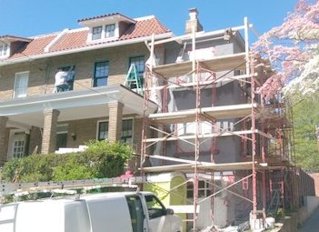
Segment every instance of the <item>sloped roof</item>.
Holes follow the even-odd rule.
[[[109,44],[120,41],[128,40],[150,36],[154,33],[156,35],[165,34],[170,32],[170,30],[160,23],[153,15],[152,17],[147,17],[136,20],[136,24],[131,24],[123,34],[117,39],[110,41],[100,41],[96,43],[87,43],[87,37],[89,32],[89,28],[77,29],[71,30],[39,36],[33,37],[31,41],[24,47],[19,50],[8,58],[2,61],[10,62],[10,60],[16,59],[24,57],[30,57],[39,55],[44,54],[48,54],[60,51],[71,51],[80,48],[88,47],[92,47],[93,50],[95,46],[100,46],[104,44]],[[49,49],[46,53],[45,49],[48,45]]]
[[[119,38],[120,40],[131,39],[146,36],[154,34],[158,34],[165,33],[169,32],[169,30],[159,22],[159,20],[154,17],[152,18],[140,21],[137,21],[137,23],[130,26],[125,33],[123,33],[121,37]]]
[[[0,35],[0,40],[4,40],[12,42],[17,41],[29,42],[33,39],[20,37],[19,36],[9,35],[2,35],[1,37]]]
[[[24,47],[16,53],[14,54],[10,57],[7,59],[10,59],[22,57],[36,55],[45,53],[44,52],[44,48],[57,36],[55,35],[50,35],[46,36],[40,37],[34,39]]]
[[[89,21],[99,20],[100,19],[114,17],[114,16],[119,18],[123,21],[134,22],[135,24],[135,20],[128,17],[122,14],[118,13],[110,13],[108,14],[107,14],[91,17],[78,20],[78,21],[80,24],[84,23],[84,24]]]

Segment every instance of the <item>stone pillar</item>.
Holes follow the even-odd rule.
[[[113,102],[108,104],[109,109],[109,113],[108,138],[109,141],[114,142],[120,140],[122,127],[122,118],[123,108],[123,104],[119,102]]]
[[[56,129],[58,118],[60,112],[58,110],[54,109],[47,109],[43,111],[44,115],[44,123],[43,127],[42,144],[41,154],[46,154],[51,153],[55,151],[56,143]]]
[[[6,126],[8,119],[7,117],[1,116],[0,119],[0,166],[2,166],[7,159],[7,143],[6,145],[7,139],[6,137],[7,133]]]

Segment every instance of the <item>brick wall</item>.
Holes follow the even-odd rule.
[[[96,139],[97,133],[98,122],[100,121],[109,120],[109,118],[94,118],[90,119],[86,119],[73,121],[69,121],[61,122],[62,123],[66,123],[68,124],[68,128],[67,147],[71,148],[75,148],[85,144],[88,140]],[[141,131],[142,123],[141,119],[134,119],[133,126],[134,126],[133,131],[134,135],[133,142],[133,148],[137,150],[135,151],[140,154],[140,149],[141,143],[140,145],[141,137]],[[132,115],[124,115],[123,119],[132,117]],[[76,138],[74,141],[71,135],[72,133],[76,134]]]
[[[26,63],[1,67],[0,74],[0,99],[2,100],[11,99],[13,95],[13,90],[15,75],[15,73],[29,71],[28,96],[48,94],[52,93],[54,89],[54,77],[58,67],[71,65],[75,65],[75,77],[74,90],[87,89],[92,87],[92,80],[94,73],[94,63],[100,61],[109,61],[109,75],[108,84],[111,85],[117,83],[123,84],[129,67],[129,58],[136,56],[145,56],[146,60],[149,53],[144,43],[137,44],[96,50],[58,57],[54,57],[46,60],[34,61]]]
[[[6,161],[7,145],[6,147],[7,141],[7,135],[6,124],[8,120],[8,118],[6,117],[0,117],[0,165],[1,165]]]
[[[42,133],[40,128],[32,126],[30,130],[30,136],[29,149],[28,154],[36,154],[41,152]]]
[[[315,190],[315,196],[319,197],[319,173],[313,173],[309,174],[313,179],[314,180]]]
[[[44,110],[44,126],[43,131],[42,142],[41,153],[46,154],[50,153],[55,151],[56,143],[56,128],[58,116],[61,113],[57,110],[54,109]]]

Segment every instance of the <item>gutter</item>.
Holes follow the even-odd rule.
[[[144,42],[144,41],[153,39],[151,34],[150,36],[133,39],[128,40],[118,41],[110,43],[96,45],[83,47],[82,48],[66,50],[54,52],[32,56],[25,57],[2,61],[0,61],[0,67],[2,66],[21,63],[35,60],[45,58],[54,57],[64,55],[77,53],[86,51],[90,51],[98,49],[105,48],[120,46],[127,45]],[[173,33],[171,32],[167,32],[169,33],[166,33],[155,36],[155,39],[164,39],[170,37],[172,37]]]

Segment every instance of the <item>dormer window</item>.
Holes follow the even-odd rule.
[[[111,38],[116,36],[116,24],[108,24],[110,25],[101,26],[97,26],[92,28],[92,41],[95,40],[99,40],[103,38]]]
[[[109,24],[111,25],[106,25],[105,28],[105,38],[114,37],[115,35],[115,24]]]
[[[28,38],[19,37],[10,35],[2,35],[4,36],[0,36],[0,59],[5,59],[16,52],[19,48],[23,47],[28,43],[32,41],[32,39]]]
[[[123,33],[123,32],[127,30],[129,26],[136,23],[136,21],[121,14],[117,13],[112,13],[105,15],[97,16],[90,18],[86,18],[78,21],[80,24],[89,28],[89,31],[87,39],[87,43],[105,42],[115,40],[119,38]]]
[[[5,43],[0,43],[0,58],[6,58],[8,57],[10,52],[9,51],[9,45]]]
[[[118,37],[117,32],[119,30],[116,30],[117,24],[107,24],[109,25],[101,26],[92,27],[92,41],[98,40],[111,38]]]
[[[96,26],[98,27],[93,27],[92,30],[92,40],[97,40],[102,38],[102,31],[103,27],[101,26]]]

